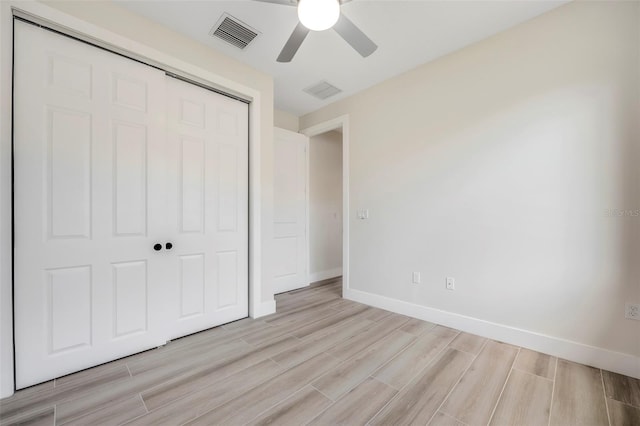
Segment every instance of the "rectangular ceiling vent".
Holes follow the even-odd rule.
[[[310,87],[304,89],[303,91],[321,100],[324,100],[337,94],[342,92],[342,90],[334,86],[326,81],[321,81],[321,82]]]
[[[216,24],[209,33],[210,36],[219,38],[228,43],[240,49],[246,48],[248,44],[252,42],[259,33],[258,31],[252,28],[236,18],[224,12],[223,14]]]

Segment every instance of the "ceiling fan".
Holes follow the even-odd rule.
[[[304,40],[310,31],[322,31],[332,28],[363,57],[367,57],[377,49],[377,45],[340,11],[341,5],[351,0],[255,0],[258,1],[298,7],[299,21],[293,32],[285,44],[277,59],[278,62],[290,62],[293,58]]]

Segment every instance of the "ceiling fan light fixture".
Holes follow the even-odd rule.
[[[340,4],[338,0],[300,0],[298,4],[298,16],[301,23],[310,30],[317,31],[322,31],[331,28],[337,21],[340,15]]]

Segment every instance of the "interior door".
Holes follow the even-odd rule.
[[[274,170],[274,240],[272,257],[274,280],[274,293],[280,293],[303,287],[308,285],[307,266],[307,214],[306,209],[307,155],[308,137],[301,134],[281,129],[275,127],[273,164]]]
[[[16,383],[21,388],[162,344],[166,339],[163,307],[168,298],[167,277],[169,273],[166,252],[154,252],[153,245],[166,234],[165,205],[165,76],[163,72],[32,25],[15,21],[14,124],[14,219],[15,233],[14,260]]]
[[[172,278],[171,337],[181,336],[248,316],[248,105],[212,91],[171,77],[167,77],[168,103],[168,223],[171,230],[174,256],[170,260],[174,274]]]

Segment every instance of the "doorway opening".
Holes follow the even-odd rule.
[[[313,283],[342,276],[343,227],[342,212],[342,127],[310,137],[308,155],[308,206],[307,210],[308,218],[308,246],[309,266],[308,281]]]
[[[340,272],[342,276],[342,293],[344,298],[348,293],[349,285],[349,124],[349,117],[345,115],[303,129],[299,132],[310,138],[309,163],[309,192],[307,212],[309,216],[307,220],[310,230],[309,246],[307,252],[309,256],[309,276],[310,282],[331,278]],[[314,164],[314,159],[331,163],[330,170],[319,170],[320,164]],[[328,250],[334,249],[337,245],[341,263],[335,259],[335,253],[328,255]],[[319,197],[326,197],[328,201],[325,206],[319,205]],[[314,190],[312,180],[316,181]],[[342,242],[340,246],[335,240]],[[340,161],[336,168],[337,159]],[[336,183],[340,189],[336,189]],[[315,256],[321,252],[321,256]]]

